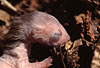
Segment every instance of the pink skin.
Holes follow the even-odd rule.
[[[38,14],[33,18],[32,19],[34,20],[31,20],[31,26],[30,24],[31,29],[29,35],[26,36],[26,40],[22,40],[25,42],[20,42],[19,46],[14,48],[10,50],[6,50],[2,56],[0,58],[0,68],[47,68],[51,66],[52,64],[51,65],[52,61],[52,59],[53,58],[49,57],[44,60],[40,62],[37,62],[31,63],[28,61],[28,57],[30,53],[31,45],[31,43],[35,43],[37,42],[43,44],[47,46],[59,46],[61,43],[66,42],[70,40],[70,37],[67,32],[59,22],[56,18],[48,14],[40,12],[35,12],[35,14]]]
[[[27,49],[25,48],[25,44],[22,43],[20,43],[19,47],[16,47],[15,49],[9,51],[6,51],[5,54],[4,54],[0,57],[0,68],[47,68],[52,65],[51,63],[52,63],[52,60],[51,57],[49,57],[44,60],[40,62],[31,63],[28,61]],[[8,54],[10,52],[12,53],[12,55]],[[14,54],[16,54],[16,56],[13,56]],[[16,57],[16,56],[18,56]]]
[[[31,35],[28,36],[30,36],[29,39],[31,36],[32,43],[33,41],[38,42],[42,44],[44,44],[48,46],[59,46],[61,43],[66,42],[70,40],[70,37],[67,32],[64,28],[55,17],[52,16],[45,13],[43,13],[39,12],[41,13],[36,15],[37,18],[33,18],[33,21],[31,26],[32,30]]]

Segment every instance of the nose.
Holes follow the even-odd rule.
[[[67,43],[70,39],[70,37],[66,30],[64,30],[66,29],[62,30],[62,34],[58,42],[58,43],[62,44],[60,43]]]

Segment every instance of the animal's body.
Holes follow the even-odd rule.
[[[40,62],[30,63],[29,63],[28,59],[28,55],[30,51],[31,45],[31,43],[38,43],[43,44],[47,46],[59,46],[61,43],[66,42],[69,40],[70,40],[70,38],[63,26],[62,26],[56,18],[51,15],[48,14],[43,12],[35,11],[36,12],[32,12],[21,16],[14,19],[11,23],[11,27],[7,35],[5,36],[4,45],[5,48],[4,53],[1,57],[0,60],[0,68],[46,68],[50,66],[52,61],[52,59],[50,57]]]

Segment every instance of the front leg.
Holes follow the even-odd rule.
[[[16,68],[47,68],[51,66],[52,64],[51,65],[52,61],[52,59],[53,58],[49,57],[44,60],[40,62],[37,62],[31,63],[26,60],[27,61],[19,61],[18,63],[18,67]]]
[[[44,60],[40,62],[36,62],[31,64],[32,68],[47,68],[51,66],[52,65],[51,62],[52,64],[52,59],[53,58],[49,57]]]

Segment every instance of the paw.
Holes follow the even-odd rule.
[[[52,61],[53,61],[51,57],[49,57],[44,60],[40,62],[42,67],[45,68],[50,67],[52,65]]]

